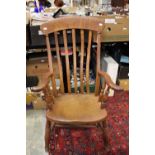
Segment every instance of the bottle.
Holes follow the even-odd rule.
[[[37,3],[38,2],[34,1],[35,9],[34,7],[34,12],[38,13],[39,11],[37,4]]]

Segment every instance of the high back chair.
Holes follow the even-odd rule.
[[[100,60],[101,36],[103,31],[104,25],[103,20],[93,17],[69,16],[55,19],[49,22],[45,23],[41,25],[41,30],[45,36],[46,40],[47,49],[49,66],[49,75],[47,81],[43,87],[33,91],[44,91],[44,98],[47,104],[47,110],[46,114],[47,122],[46,120],[45,142],[45,146],[47,150],[49,145],[50,133],[54,126],[90,127],[95,126],[103,128],[105,144],[108,142],[106,132],[106,124],[107,112],[104,106],[104,102],[107,98],[108,90],[111,88],[117,90],[121,90],[121,88],[113,83],[109,75],[106,73],[100,70]],[[91,48],[93,33],[97,33],[96,66],[96,70],[95,93],[90,93],[90,74],[90,70]],[[52,63],[52,55],[49,36],[52,32],[55,42],[56,55],[57,59],[60,78],[60,88],[58,91],[56,86],[55,75]],[[77,75],[77,56],[78,50],[76,42],[76,32],[77,28],[80,32],[80,58],[80,74],[80,87],[78,90]],[[74,92],[71,88],[71,69],[70,56],[73,57],[73,61],[72,68],[73,66]],[[59,38],[60,32],[62,33],[64,46],[64,50],[63,57],[60,49],[63,49],[59,45]],[[72,48],[68,47],[67,30],[69,30],[71,35],[72,41]],[[85,29],[88,33],[88,37],[87,46],[85,49]],[[86,84],[84,82],[84,62],[86,65],[85,69],[86,73]],[[101,86],[100,79],[103,76],[105,82],[103,87]],[[67,92],[65,92],[64,86],[65,82],[67,85]],[[63,68],[66,68],[66,74],[63,72]],[[63,58],[65,58],[65,62],[61,63]],[[84,89],[84,85],[86,85],[86,91]],[[69,49],[73,50],[70,54]],[[65,79],[64,75],[66,75],[66,80]]]

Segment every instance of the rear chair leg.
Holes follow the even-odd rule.
[[[46,120],[45,133],[45,151],[48,152],[49,148],[50,134],[50,124],[51,124],[49,120]]]
[[[100,122],[101,129],[103,130],[103,137],[105,146],[107,147],[109,143],[108,139],[107,128],[107,120],[105,119],[104,121]]]
[[[50,133],[52,130],[54,126],[54,122],[50,122],[49,120],[46,120],[45,133],[45,151],[48,152],[49,150],[50,137],[51,133]]]

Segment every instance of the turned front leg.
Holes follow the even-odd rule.
[[[100,122],[101,127],[103,131],[103,137],[105,146],[108,146],[109,142],[108,138],[107,125],[107,119],[103,120],[105,121]]]
[[[51,124],[49,120],[46,120],[45,133],[45,151],[48,151],[49,149],[50,135],[50,128]]]
[[[48,120],[46,120],[45,133],[45,151],[48,152],[49,150],[49,146],[51,133],[54,127],[55,123]]]

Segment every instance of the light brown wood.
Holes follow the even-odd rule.
[[[108,94],[106,93],[104,93],[104,89],[101,89],[101,91],[99,95],[99,100],[97,101],[101,102],[101,109],[105,108],[106,102],[108,98]],[[106,90],[106,92],[107,92],[107,91]]]
[[[97,74],[102,77],[104,77],[107,85],[111,88],[115,90],[123,90],[120,86],[116,85],[111,79],[111,78],[107,73],[100,70],[99,70]]]
[[[46,120],[45,133],[45,149],[47,153],[49,149],[50,135],[50,124],[51,124],[49,120]]]
[[[68,89],[68,93],[71,93],[70,78],[70,70],[69,57],[68,48],[67,43],[67,39],[66,30],[63,30],[64,46],[65,48],[65,55],[66,63],[66,67],[67,81]]]
[[[96,56],[97,54],[96,59],[96,63],[97,61],[96,68],[96,82],[95,91],[95,95],[98,95],[99,92],[100,80],[98,73],[98,72],[100,69],[100,55],[101,41],[101,33],[98,33],[97,36],[97,51]]]
[[[80,89],[81,93],[84,93],[84,89],[83,76],[84,76],[83,73],[83,68],[84,54],[84,30],[82,30],[80,31],[81,37],[81,49],[80,56],[81,54],[80,59]]]
[[[50,88],[47,84],[46,86],[43,90],[44,96],[44,100],[46,101],[46,105],[47,109],[52,110],[54,102],[55,102],[54,99],[54,95],[52,91],[51,89],[50,91]]]
[[[63,127],[67,128],[65,127],[70,128],[92,128],[96,127],[96,123],[94,123],[88,124],[90,123],[84,124],[80,124],[82,125],[76,124],[67,124],[69,123],[65,124],[66,123],[58,124],[60,123],[54,125],[57,127]]]
[[[46,42],[48,55],[49,71],[51,71],[49,72],[53,74],[53,69],[52,60],[52,56],[50,48],[50,44],[48,35],[46,35]]]
[[[102,35],[104,25],[103,20],[95,17],[89,17],[71,16],[69,17],[59,18],[51,21],[42,25],[41,28],[42,32],[47,36],[51,33],[59,31],[63,31],[63,35],[65,54],[66,70],[67,78],[67,82],[68,92],[62,94],[58,94],[55,98],[48,86],[48,81],[42,89],[44,92],[46,101],[49,106],[46,114],[47,120],[61,126],[61,125],[82,126],[84,127],[88,125],[95,125],[99,126],[104,130],[104,124],[107,117],[107,113],[106,109],[101,106],[103,101],[103,94],[101,91],[99,99],[98,97],[100,86],[100,77],[104,77],[107,85],[117,90],[120,90],[119,87],[114,84],[111,80],[108,75],[100,71],[100,59],[101,37],[101,33]],[[95,94],[89,93],[89,77],[90,55],[91,45],[92,31],[95,31],[97,34],[97,48],[96,55],[97,53],[96,63],[97,61],[96,68],[96,77]],[[75,89],[75,93],[71,95],[70,72],[70,66],[67,41],[67,37],[66,30],[72,30],[73,52],[73,62]],[[80,29],[81,40],[80,73],[80,78],[81,82],[80,89],[80,94],[76,93],[77,92],[76,69],[77,71],[76,52],[76,41],[75,30]],[[84,94],[83,82],[83,78],[84,72],[83,74],[84,64],[84,51],[85,47],[84,40],[84,30],[89,30],[88,41],[87,53],[86,66],[86,81],[87,79],[86,86],[87,94]],[[52,61],[50,51],[49,40],[47,40],[48,55],[50,63],[50,70],[53,74],[52,79],[54,78],[54,75],[51,63]],[[59,48],[56,44],[56,50],[58,54]],[[56,43],[57,45],[57,38]],[[60,61],[59,64],[60,66]],[[60,67],[59,68],[61,71]]]
[[[55,97],[57,95],[56,86],[55,78],[53,70],[52,60],[52,56],[50,48],[50,44],[48,35],[46,35],[46,42],[48,55],[49,69],[50,73],[51,73],[54,75],[51,77],[52,81],[52,86]]]
[[[55,123],[48,120],[48,119],[46,120],[45,133],[45,151],[48,152],[49,150],[49,146],[50,140],[51,132],[53,132],[53,129],[55,125]]]
[[[86,62],[87,60],[86,65],[86,88],[88,94],[90,92],[89,87],[89,75],[90,61],[90,53],[91,47],[92,35],[92,31],[89,31],[88,41],[87,54],[87,58]]]
[[[54,35],[56,47],[56,51],[57,55],[58,64],[60,79],[60,85],[61,93],[64,93],[64,88],[63,75],[62,66],[60,58],[60,56],[59,51],[60,53],[59,48],[58,39],[57,32],[55,32]]]
[[[74,90],[76,94],[77,92],[77,73],[76,75],[77,69],[76,56],[76,38],[75,29],[72,29],[72,34],[73,48],[73,58],[74,72]]]
[[[103,135],[104,143],[107,149],[108,144],[109,146],[109,141],[107,127],[107,119],[105,119],[105,120],[100,122],[99,125],[100,123],[100,127],[103,131]]]
[[[102,30],[101,27],[100,28],[99,24],[103,24],[104,26],[104,20],[97,17],[81,16],[68,16],[61,18],[57,18],[49,22],[45,23],[40,26],[41,30],[44,33],[42,34],[47,34],[66,29],[83,29],[90,30],[98,32],[100,32],[98,31],[102,32],[104,27],[102,25]]]
[[[57,123],[67,123],[71,124],[78,123],[92,123],[102,121],[107,117],[107,113],[105,109],[101,109],[100,106],[101,106],[99,101],[98,103],[98,97],[93,94],[63,94],[65,95],[60,95],[56,98],[55,99],[55,103],[53,106],[53,107],[52,111],[48,111],[46,116],[47,116],[48,119]]]

